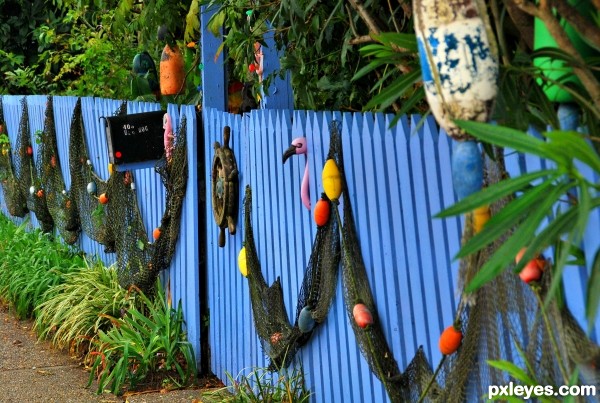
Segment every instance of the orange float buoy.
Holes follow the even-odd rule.
[[[538,253],[534,258],[527,263],[519,273],[521,280],[528,284],[533,281],[539,281],[543,273],[545,266],[545,260],[543,256]],[[514,261],[518,264],[522,258],[528,248],[524,247],[517,254]]]
[[[315,204],[314,217],[315,223],[319,226],[324,226],[329,221],[330,213],[330,205],[328,201],[322,198]]]
[[[153,238],[154,240],[158,240],[160,238],[161,234],[161,229],[158,227],[153,230]]]
[[[109,199],[108,198],[105,193],[103,193],[98,197],[98,201],[101,203],[99,204],[107,204]]]
[[[159,76],[161,95],[176,95],[181,91],[184,85],[185,77],[184,61],[182,53],[178,46],[176,45],[172,47],[167,44],[163,49],[159,66]]]
[[[371,313],[367,306],[361,303],[359,303],[354,306],[353,311],[353,316],[355,321],[359,327],[364,329],[368,326],[373,324],[373,318]]]
[[[459,330],[457,330],[453,325],[446,328],[441,335],[439,341],[439,349],[443,355],[448,355],[452,354],[457,351],[461,344],[463,336],[462,332]]]

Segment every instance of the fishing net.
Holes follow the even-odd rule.
[[[187,187],[188,173],[187,144],[187,118],[183,116],[179,129],[174,141],[171,159],[167,159],[166,155],[158,161],[155,167],[155,171],[160,175],[162,182],[166,190],[166,206],[161,221],[160,227],[161,234],[154,244],[154,250],[150,264],[150,268],[153,273],[157,273],[169,266],[175,252],[180,232],[181,215]],[[152,278],[148,278],[147,281],[152,281]]]
[[[15,147],[16,152],[13,156],[16,177],[19,185],[19,190],[26,198],[27,208],[34,213],[38,221],[43,232],[51,232],[54,226],[53,220],[46,203],[46,195],[41,182],[41,167],[36,167],[33,156],[33,149],[29,129],[29,119],[27,101],[24,96],[21,102],[22,110],[18,136]],[[38,148],[37,160],[41,162],[41,148]],[[34,134],[37,140],[43,132],[39,131]]]
[[[40,141],[39,146],[39,154],[41,155],[40,172],[40,179],[46,198],[47,207],[55,226],[64,240],[68,244],[74,244],[78,239],[80,228],[76,205],[72,202],[70,193],[66,189],[64,180],[62,174],[60,161],[57,144],[54,118],[53,97],[48,97],[45,114],[44,127],[43,131],[39,137]]]
[[[551,264],[549,260],[541,282],[533,287],[526,284],[509,269],[472,294],[462,293],[454,322],[464,333],[462,344],[457,353],[443,357],[434,373],[421,347],[403,372],[399,368],[378,321],[377,311],[362,256],[347,187],[343,179],[343,223],[341,227],[341,252],[342,280],[346,310],[362,354],[372,371],[383,384],[391,401],[464,402],[475,396],[486,396],[489,385],[506,385],[511,379],[507,374],[490,366],[487,360],[507,360],[522,368],[540,385],[566,385],[576,368],[582,375],[578,382],[582,384],[598,384],[600,353],[599,347],[589,339],[571,314],[567,306],[555,300],[544,309],[540,309],[551,280]],[[279,278],[269,288],[262,277],[254,245],[250,219],[251,192],[248,186],[246,191],[245,212],[245,243],[254,321],[261,342],[272,362],[288,365],[290,356],[301,344],[297,324],[293,327],[288,323]],[[462,260],[460,266],[460,289],[464,286],[510,234],[478,253]],[[330,219],[329,244],[320,244],[326,238],[317,236],[311,257],[316,261],[339,248],[339,226],[334,223],[341,220],[337,204],[332,204],[335,220]],[[327,278],[312,274],[305,276],[298,306],[297,319],[304,305],[317,306],[320,299],[313,300],[310,290],[314,284],[321,284],[322,289],[331,290],[329,281],[336,282],[335,275]],[[496,183],[508,176],[504,167],[501,151],[497,150],[495,159],[486,159],[485,181],[490,184]],[[339,121],[330,124],[331,143],[328,158],[333,157],[344,179],[343,157]],[[373,324],[363,328],[358,325],[353,316],[354,305],[363,303],[372,314]],[[473,216],[467,214],[463,242],[473,236]],[[497,212],[510,200],[506,199],[490,207],[493,214]],[[323,321],[328,309],[321,311]],[[281,355],[287,353],[287,360],[281,360]]]
[[[180,218],[187,186],[188,170],[186,137],[187,133],[187,122],[184,116],[174,140],[171,158],[164,156],[157,162],[155,169],[166,189],[166,207],[161,220],[160,235],[153,244],[149,242],[137,201],[134,177],[132,171],[112,172],[107,181],[102,180],[95,172],[88,153],[80,98],[76,103],[71,121],[69,143],[69,169],[71,176],[71,188],[67,190],[62,176],[54,122],[53,98],[49,97],[46,107],[44,129],[35,134],[38,146],[37,167],[34,162],[29,130],[29,121],[26,97],[22,101],[22,112],[18,138],[16,144],[16,155],[11,159],[10,142],[3,143],[0,130],[1,149],[7,151],[0,156],[0,171],[5,199],[10,215],[24,216],[28,210],[34,211],[44,232],[50,232],[55,226],[66,243],[72,244],[77,241],[80,230],[84,231],[90,238],[104,245],[106,253],[116,252],[116,267],[120,283],[125,288],[135,285],[147,294],[152,291],[159,273],[169,267],[174,254],[180,231]],[[114,115],[122,115],[127,112],[124,101]],[[0,125],[4,131],[3,119],[0,114]],[[11,161],[14,161],[14,177]]]
[[[95,172],[87,149],[85,137],[85,130],[82,113],[81,99],[77,99],[71,122],[69,144],[69,166],[71,177],[70,195],[76,206],[82,230],[92,239],[105,246],[105,252],[110,253],[115,252],[115,241],[112,229],[106,222],[105,208],[99,201],[98,196],[108,192],[108,183],[100,178]],[[124,102],[114,115],[121,115],[125,113],[126,104]]]
[[[149,243],[147,237],[141,214],[138,207],[132,173],[128,171],[124,173],[116,173],[111,176],[113,182],[109,184],[108,198],[113,202],[108,203],[109,209],[106,223],[113,228],[116,240],[118,278],[122,286],[127,287],[135,285],[146,293],[152,291],[159,273],[170,265],[173,256],[180,231],[180,219],[182,207],[186,191],[188,172],[186,138],[187,122],[184,116],[175,136],[171,160],[167,159],[165,155],[157,163],[155,169],[160,176],[166,188],[166,207],[161,220],[160,235],[154,244]]]
[[[2,97],[0,97],[0,182],[2,187],[7,210],[12,216],[23,217],[28,213],[27,205],[25,196],[20,190],[13,165],[12,160],[12,152],[5,121],[3,113]]]
[[[246,264],[254,322],[263,349],[270,359],[269,369],[278,370],[288,366],[297,350],[308,341],[315,327],[324,321],[334,296],[337,280],[340,255],[339,226],[335,220],[329,219],[325,225],[318,227],[313,246],[310,260],[307,266],[298,299],[296,318],[293,326],[289,323],[279,276],[270,287],[263,277],[254,241],[251,219],[252,200],[251,187],[246,186],[244,208]],[[311,319],[315,324],[302,332],[299,323],[301,312],[306,306],[310,311]]]

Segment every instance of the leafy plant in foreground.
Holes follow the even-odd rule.
[[[152,300],[137,289],[134,300],[130,302],[121,318],[109,317],[114,325],[109,331],[99,330],[98,340],[94,341],[95,347],[90,354],[96,357],[92,366],[88,386],[90,386],[96,377],[98,383],[97,394],[107,389],[116,394],[121,394],[126,389],[134,389],[144,381],[151,382],[169,380],[177,385],[184,386],[194,382],[196,374],[196,363],[192,346],[187,340],[183,329],[184,323],[181,302],[176,310],[171,308],[166,301],[163,289],[158,282],[156,294]]]
[[[58,285],[47,291],[53,295],[34,309],[36,318],[34,328],[42,339],[50,339],[57,348],[66,348],[73,342],[76,348],[80,343],[94,339],[100,330],[107,330],[113,325],[108,316],[112,317],[119,316],[122,308],[127,304],[127,291],[120,286],[115,269],[105,267],[100,261],[90,265],[86,260],[86,265],[64,276],[64,283]]]
[[[308,402],[311,395],[310,391],[306,389],[304,375],[302,369],[295,368],[290,370],[282,369],[277,375],[273,372],[265,368],[255,368],[248,375],[240,374],[235,379],[227,372],[227,376],[231,385],[230,386],[202,394],[203,401],[210,402],[246,403],[247,402],[275,402],[298,403]]]
[[[31,317],[34,307],[44,302],[46,298],[51,297],[51,293],[46,293],[50,288],[61,283],[65,274],[73,271],[83,265],[83,258],[72,250],[69,246],[52,239],[49,234],[43,234],[40,230],[26,231],[27,221],[18,227],[6,219],[1,223],[0,240],[2,247],[3,259],[0,269],[0,293],[13,306],[16,316],[20,318]]]
[[[445,217],[468,212],[479,206],[497,202],[507,197],[516,196],[491,218],[482,231],[469,240],[461,249],[456,257],[462,258],[478,251],[502,237],[507,238],[496,252],[483,266],[467,287],[467,291],[474,291],[511,266],[517,251],[527,246],[525,254],[513,269],[517,272],[538,253],[549,247],[557,245],[578,245],[587,229],[591,212],[600,207],[599,185],[584,177],[577,165],[586,164],[598,176],[600,172],[600,157],[582,134],[571,131],[550,131],[542,134],[548,141],[541,140],[521,131],[499,126],[475,122],[457,121],[458,125],[472,135],[485,142],[542,158],[553,162],[554,167],[524,174],[514,178],[504,180],[468,197],[439,213],[437,217]],[[586,312],[588,323],[592,324],[595,319],[600,299],[600,253],[596,253],[586,296]],[[553,270],[553,281],[547,295],[548,300],[556,296],[571,251],[570,247],[557,248],[556,260]],[[553,217],[546,227],[542,227],[543,221],[549,217]]]

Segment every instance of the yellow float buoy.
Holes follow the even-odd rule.
[[[338,167],[336,163],[333,159],[328,159],[325,164],[322,173],[322,177],[323,187],[326,194],[329,199],[333,201],[338,199],[342,192],[342,181],[340,172]]]

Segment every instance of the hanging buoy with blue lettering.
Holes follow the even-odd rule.
[[[469,0],[457,2],[448,2],[444,0],[414,0],[413,9],[415,20],[415,29],[426,96],[431,110],[439,125],[454,139],[464,139],[469,137],[453,123],[453,119],[470,120],[486,122],[496,99],[498,71],[497,50],[489,24],[486,10],[479,10],[476,0]]]

